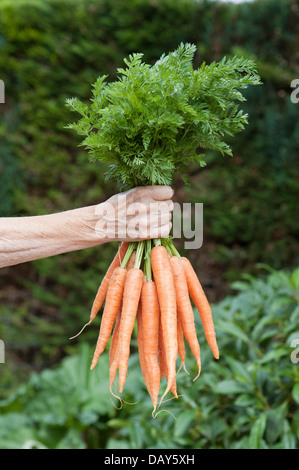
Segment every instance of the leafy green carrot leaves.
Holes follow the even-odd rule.
[[[89,105],[83,103],[77,98],[68,99],[66,105],[81,115],[79,121],[66,126],[84,137],[81,143],[87,150],[92,161],[99,160],[107,165],[106,178],[117,180],[122,188],[130,188],[138,185],[159,184],[171,184],[175,172],[186,173],[191,162],[197,161],[204,167],[204,150],[212,149],[224,154],[233,155],[226,139],[243,130],[247,122],[247,116],[239,107],[238,103],[246,100],[240,90],[261,83],[253,61],[244,58],[236,57],[209,64],[202,63],[198,69],[194,70],[192,62],[196,49],[195,45],[182,43],[175,51],[161,57],[153,66],[142,62],[143,53],[132,54],[123,61],[127,67],[117,69],[119,79],[111,83],[106,81],[107,75],[100,77],[92,87],[92,97]]]

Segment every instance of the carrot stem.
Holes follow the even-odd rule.
[[[144,271],[145,279],[148,281],[152,281],[152,277],[151,260],[151,253],[152,245],[151,240],[146,240],[146,252],[144,258]]]
[[[160,246],[162,244],[161,239],[162,238],[155,238],[157,239],[153,239],[153,242],[155,246]]]
[[[175,247],[175,245],[174,245],[172,240],[170,238],[168,242],[168,243],[173,255],[178,257],[181,258],[181,256],[177,249]]]
[[[136,253],[134,268],[139,269],[141,265],[143,255],[144,247],[144,241],[140,241],[142,242],[138,242]]]
[[[173,254],[169,244],[169,239],[164,239],[161,241],[162,247],[163,245],[166,249],[169,256],[170,258]]]
[[[128,262],[136,246],[136,242],[131,242],[129,246],[122,262],[121,265],[122,268],[126,268]]]

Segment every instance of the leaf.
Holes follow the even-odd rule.
[[[256,399],[254,396],[254,395],[247,394],[243,394],[236,398],[236,399],[234,402],[235,405],[238,406],[246,408],[250,407],[254,405],[256,401]]]
[[[226,395],[232,394],[236,394],[250,391],[252,389],[246,384],[242,383],[232,380],[224,380],[219,382],[215,388],[214,392],[221,394],[228,394]]]
[[[267,417],[265,413],[262,413],[256,420],[252,426],[249,437],[249,445],[250,449],[260,449],[261,447],[261,441],[266,428],[267,421]]]
[[[237,325],[229,321],[215,320],[215,327],[220,331],[227,333],[236,337],[247,343],[251,342],[250,341],[248,337],[244,331]]]
[[[183,436],[186,432],[190,426],[193,420],[194,420],[197,413],[197,410],[191,409],[193,410],[189,410],[185,411],[177,418],[174,429],[174,436],[177,437]]]
[[[287,432],[287,433],[283,435],[282,442],[283,449],[297,449],[297,440],[295,435],[290,432]]]
[[[234,289],[238,291],[246,291],[251,289],[251,287],[249,283],[247,283],[239,281],[234,281],[236,282],[231,283],[231,288]]]
[[[295,384],[292,390],[292,396],[294,400],[298,405],[299,403],[299,383]]]
[[[278,349],[270,351],[264,355],[264,357],[259,360],[259,363],[262,364],[269,362],[270,362],[284,356],[286,356],[288,355],[288,351],[286,349],[282,348],[278,348]]]
[[[247,383],[252,383],[252,379],[246,367],[246,365],[239,361],[233,358],[228,356],[226,359],[233,373],[238,379],[243,381]]]
[[[292,272],[290,280],[292,285],[293,285],[294,289],[299,289],[299,267]]]

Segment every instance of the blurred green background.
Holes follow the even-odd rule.
[[[152,419],[151,403],[142,381],[134,337],[124,400],[136,405],[125,405],[118,411],[110,400],[106,354],[101,358],[99,367],[91,375],[89,366],[98,332],[99,319],[75,341],[68,340],[87,320],[95,292],[116,248],[115,243],[3,269],[0,273],[0,336],[5,342],[5,364],[0,364],[0,448],[282,448],[297,448],[299,439],[299,366],[295,349],[299,344],[299,219],[298,215],[299,173],[299,105],[290,100],[292,79],[299,78],[299,0],[260,0],[238,4],[208,0],[14,0],[0,0],[0,78],[5,82],[6,102],[0,105],[0,216],[24,216],[56,212],[102,202],[116,192],[118,188],[105,184],[100,167],[89,162],[76,136],[64,127],[75,118],[65,107],[65,99],[75,96],[88,101],[92,83],[103,73],[115,80],[116,68],[123,66],[123,58],[133,52],[143,52],[145,61],[153,63],[165,52],[173,51],[181,41],[197,44],[194,66],[233,55],[248,56],[256,61],[264,85],[246,91],[245,108],[249,115],[249,126],[232,141],[234,158],[209,153],[206,168],[190,168],[191,185],[186,188],[179,177],[174,184],[176,202],[202,202],[204,206],[204,243],[201,249],[187,253],[212,303],[222,358],[216,364],[206,346],[200,323],[196,318],[203,359],[202,375],[194,384],[195,365],[189,354],[187,365],[191,375],[178,374],[179,400],[164,405],[175,417],[165,412]],[[178,248],[184,253],[182,241],[177,241]]]

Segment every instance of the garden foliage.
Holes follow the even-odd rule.
[[[184,449],[208,448],[243,449],[293,449],[298,448],[299,438],[299,267],[292,272],[273,271],[266,277],[256,278],[248,275],[232,285],[234,294],[213,307],[221,357],[219,361],[215,361],[204,339],[198,314],[197,319],[198,335],[202,352],[203,368],[200,376],[194,383],[192,379],[198,371],[188,348],[186,365],[190,376],[181,369],[177,377],[179,399],[163,403],[160,408],[170,411],[176,419],[167,412],[160,412],[155,419],[151,417],[152,404],[142,379],[136,345],[131,356],[124,400],[132,404],[125,404],[118,411],[110,400],[107,352],[103,355],[97,368],[90,372],[89,367],[93,350],[82,341],[78,353],[63,360],[58,368],[31,375],[27,383],[5,400],[0,401],[0,448],[137,448]]]

